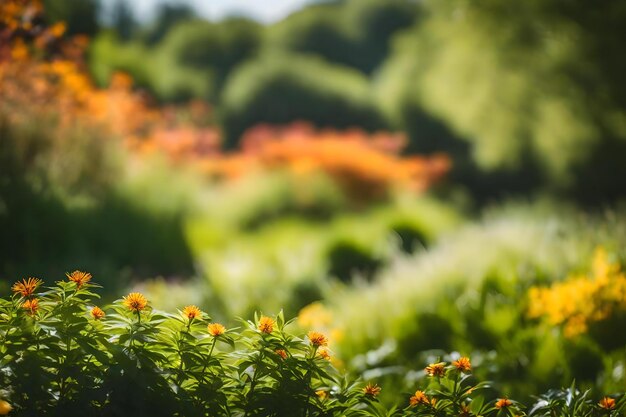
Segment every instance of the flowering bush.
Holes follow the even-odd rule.
[[[611,259],[604,248],[599,248],[595,251],[591,274],[573,275],[563,282],[556,283],[549,287],[532,287],[529,292],[529,308],[528,315],[534,318],[545,317],[551,325],[563,325],[565,336],[571,338],[587,332],[589,327],[626,313],[626,277],[619,263]]]
[[[29,278],[13,284],[13,297],[0,300],[0,415],[86,415],[109,416],[134,415],[167,416],[417,416],[524,415],[523,406],[505,397],[495,399],[487,383],[474,380],[470,358],[460,357],[450,363],[438,362],[426,367],[427,385],[404,397],[402,405],[387,409],[377,400],[382,388],[374,383],[351,382],[331,364],[327,335],[313,331],[304,336],[296,336],[287,331],[284,315],[255,317],[252,321],[242,320],[240,328],[234,329],[215,322],[197,306],[189,305],[174,314],[155,311],[141,293],[131,293],[108,306],[100,307],[92,303],[98,298],[91,274],[76,270],[53,287],[43,288],[41,279]],[[619,416],[626,400],[606,397],[596,403],[572,387],[569,391],[554,391],[542,397],[528,415]]]
[[[254,174],[261,170],[284,170],[300,176],[317,172],[321,172],[329,176],[341,189],[346,195],[357,201],[369,201],[384,198],[395,189],[406,189],[416,193],[426,190],[438,181],[449,171],[451,162],[446,154],[438,154],[427,157],[418,155],[406,156],[400,154],[407,141],[405,135],[386,132],[373,134],[357,129],[339,131],[332,129],[317,129],[305,122],[299,122],[283,127],[260,125],[246,131],[241,140],[241,149],[238,153],[220,155],[206,160],[203,165],[205,171],[213,176],[235,178],[248,174]]]

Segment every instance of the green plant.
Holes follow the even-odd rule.
[[[103,308],[91,304],[98,296],[90,273],[75,271],[54,286],[41,289],[42,281],[34,277],[14,283],[12,298],[0,299],[0,384],[0,415],[33,416],[76,416],[80,415],[115,416],[281,416],[290,415],[313,416],[524,416],[522,405],[505,397],[496,399],[487,382],[479,382],[473,375],[469,358],[456,356],[450,363],[436,362],[425,367],[427,382],[399,406],[386,407],[377,400],[382,389],[376,384],[352,382],[332,365],[327,336],[312,330],[304,337],[291,334],[282,312],[274,317],[254,315],[254,320],[241,320],[241,328],[228,329],[192,304],[174,314],[153,310],[142,293],[132,293]],[[620,416],[626,405],[626,398],[605,397],[596,405],[587,393],[581,394],[573,387],[566,391],[552,391],[541,397],[531,411],[532,416]]]

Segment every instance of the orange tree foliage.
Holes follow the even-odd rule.
[[[321,172],[329,176],[350,197],[359,201],[369,201],[382,198],[398,187],[418,191],[426,189],[448,171],[451,162],[445,155],[403,157],[399,154],[406,141],[404,135],[385,133],[369,134],[359,130],[344,131],[326,130],[317,131],[306,124],[301,123],[282,128],[259,126],[243,134],[241,150],[231,155],[219,152],[220,136],[218,131],[207,124],[211,117],[211,109],[206,103],[196,102],[181,108],[151,106],[147,98],[132,89],[132,78],[116,73],[108,89],[96,88],[83,65],[83,51],[89,45],[86,37],[62,38],[65,27],[61,22],[49,27],[43,23],[43,8],[39,0],[6,0],[0,7],[0,90],[0,117],[10,123],[27,124],[43,120],[51,121],[52,136],[58,141],[67,136],[67,129],[79,127],[107,133],[122,140],[131,153],[139,157],[157,152],[166,153],[173,162],[199,166],[208,176],[229,179],[263,170],[284,170],[297,174]]]
[[[449,158],[442,154],[429,157],[415,156],[404,157],[399,154],[406,143],[405,135],[384,132],[372,134],[356,129],[342,132],[330,129],[316,130],[306,123],[295,123],[286,127],[276,127],[260,125],[246,132],[242,139],[242,148],[239,152],[210,159],[204,165],[204,169],[211,174],[233,178],[263,169],[269,170],[280,169],[299,174],[318,171],[328,174],[349,196],[364,199],[375,199],[385,196],[392,188],[401,187],[416,191],[423,191],[438,180],[448,171],[450,164]]]
[[[35,120],[53,120],[59,138],[69,129],[79,125],[88,129],[104,129],[107,133],[122,139],[130,148],[136,148],[138,143],[156,144],[173,156],[177,156],[193,142],[194,147],[200,144],[206,148],[209,141],[214,149],[216,135],[212,129],[189,128],[179,121],[176,109],[151,106],[147,96],[132,90],[132,78],[120,73],[115,75],[107,89],[96,88],[86,70],[83,60],[84,51],[89,42],[85,36],[79,36],[68,39],[63,38],[65,27],[62,22],[48,27],[43,22],[43,7],[39,0],[8,0],[0,5],[0,88],[2,92],[0,99],[0,115],[11,123],[29,123]],[[210,110],[207,105],[195,104],[186,109],[192,121],[206,116]]]

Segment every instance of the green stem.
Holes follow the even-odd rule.
[[[252,378],[251,380],[250,391],[248,392],[247,399],[248,406],[249,404],[254,392],[256,386],[258,373],[258,369],[262,362],[263,358],[263,349],[261,349],[260,353],[259,351],[259,356],[255,365]],[[246,410],[244,416],[248,415],[248,410]]]

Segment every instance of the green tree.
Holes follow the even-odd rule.
[[[260,123],[282,124],[297,120],[308,120],[319,126],[329,126],[341,128],[357,126],[370,130],[380,129],[387,126],[372,97],[367,78],[355,70],[337,65],[333,65],[313,56],[274,53],[265,55],[238,68],[230,77],[222,98],[221,118],[226,137],[226,145],[230,147],[234,146],[242,133],[248,128]]]
[[[487,171],[507,170],[512,173],[543,177],[546,185],[588,200],[613,198],[623,194],[621,180],[626,173],[626,166],[622,159],[626,151],[626,84],[619,75],[626,72],[626,60],[621,51],[620,35],[626,14],[626,6],[621,2],[608,1],[593,5],[562,0],[516,2],[447,0],[425,2],[428,17],[417,27],[398,40],[393,58],[386,64],[389,78],[396,78],[397,99],[410,90],[423,110],[440,119],[471,144],[472,157],[481,169]],[[386,97],[388,108],[396,98]]]

